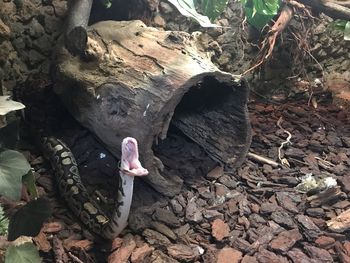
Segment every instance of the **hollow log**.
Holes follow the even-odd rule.
[[[87,47],[81,56],[74,56],[62,45],[56,56],[55,78],[56,82],[55,89],[70,112],[80,123],[94,133],[115,156],[120,157],[120,145],[123,138],[127,136],[135,137],[139,143],[141,161],[150,172],[146,179],[156,190],[168,196],[172,196],[180,192],[182,180],[177,176],[165,177],[162,173],[162,163],[153,153],[152,147],[160,139],[165,139],[171,122],[206,150],[216,161],[233,166],[240,165],[249,149],[251,137],[247,110],[248,86],[244,79],[219,70],[211,61],[200,42],[200,36],[198,32],[190,34],[182,32],[162,31],[145,26],[141,21],[102,21],[87,28],[88,38]]]
[[[68,2],[69,7],[68,9],[68,13],[66,21],[65,36],[65,43],[66,47],[73,55],[81,53],[86,48],[87,42],[87,33],[86,29],[88,24],[93,0],[72,0]]]
[[[347,7],[348,2],[344,1],[344,4],[341,4],[341,1],[320,0],[300,0],[300,2],[306,5],[310,6],[314,9],[319,11],[322,12],[328,16],[334,18],[332,19],[337,19],[350,20],[350,8]]]

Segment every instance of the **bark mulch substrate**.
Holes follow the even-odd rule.
[[[136,181],[135,192],[129,227],[112,244],[112,254],[109,247],[88,232],[67,209],[63,201],[58,200],[50,175],[50,170],[41,169],[38,184],[42,186],[51,198],[55,213],[50,223],[46,224],[41,234],[35,239],[45,262],[131,262],[135,263],[140,262],[261,262],[350,262],[349,220],[350,170],[350,128],[349,113],[340,109],[333,105],[319,105],[316,109],[305,102],[297,102],[280,105],[251,103],[250,108],[253,136],[251,152],[279,163],[279,147],[290,137],[290,143],[283,144],[280,154],[281,160],[288,161],[290,168],[275,167],[249,157],[238,171],[227,172],[208,158],[201,148],[182,136],[176,131],[170,133],[167,139],[155,148],[156,155],[163,161],[166,173],[180,175],[184,181],[183,192],[171,199],[161,196],[141,181]],[[85,145],[86,149],[75,151],[82,170],[92,173],[89,179],[84,179],[88,184],[93,185],[92,190],[96,200],[103,200],[107,205],[113,194],[113,179],[108,179],[115,161],[101,148],[88,149],[90,137],[85,134],[79,137],[85,142],[74,145]],[[300,182],[300,178],[306,175],[313,176],[316,180],[332,176],[336,181],[338,186],[321,191],[312,190],[307,193],[300,193],[295,188]],[[110,180],[110,188],[104,191],[99,189],[98,185]],[[97,159],[109,162],[101,173]],[[343,218],[335,225],[328,222],[341,214]],[[88,163],[81,160],[91,155],[94,161]]]

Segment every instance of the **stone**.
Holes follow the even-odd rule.
[[[217,219],[212,222],[212,236],[216,238],[215,239],[220,241],[222,240],[229,235],[230,229],[228,225],[222,220],[221,219]]]
[[[171,245],[167,247],[168,255],[178,260],[187,262],[195,260],[199,255],[198,249],[194,249],[189,246],[181,244],[174,244],[176,245]]]
[[[315,243],[318,247],[327,249],[333,246],[335,242],[335,239],[331,237],[325,236],[322,236],[318,237],[315,241]]]
[[[274,253],[265,249],[258,250],[260,251],[256,253],[256,258],[257,258],[259,263],[288,263],[288,261],[285,257],[278,255],[277,255]]]
[[[202,214],[197,205],[195,201],[195,198],[191,198],[193,199],[190,199],[187,206],[186,205],[186,210],[185,215],[187,220],[193,222],[198,223],[202,221],[203,219],[203,218]]]
[[[324,263],[329,263],[333,262],[333,259],[329,252],[327,250],[318,248],[308,244],[304,244],[304,248],[307,253],[312,259],[317,260],[317,262]]]
[[[136,243],[132,235],[128,234],[130,235],[126,235],[121,246],[116,250],[109,255],[108,258],[108,263],[127,263],[129,258],[133,251],[136,247]],[[121,239],[117,238],[117,242],[119,245],[120,240]]]
[[[313,217],[324,217],[325,215],[325,213],[323,209],[321,208],[309,208],[307,209],[306,210],[306,214]]]
[[[265,202],[261,204],[260,209],[260,213],[263,214],[271,214],[273,212],[278,211],[282,210],[280,209],[282,208],[277,205],[273,203],[267,202]]]
[[[277,192],[276,195],[277,203],[278,201],[279,205],[288,211],[292,213],[298,213],[299,211],[296,205],[293,201],[291,197],[290,197],[288,193],[282,192]]]
[[[156,231],[149,229],[145,229],[142,233],[142,234],[149,244],[154,245],[166,245],[171,244],[170,240],[167,237],[160,233]]]
[[[223,220],[224,219],[224,215],[216,210],[206,210],[202,212],[204,213],[203,214],[204,218],[209,219],[207,220],[219,219]]]
[[[299,249],[297,248],[293,248],[292,250],[288,251],[287,255],[293,263],[317,263],[317,262],[310,258]]]
[[[319,228],[310,218],[304,215],[298,215],[295,217],[298,222],[300,227],[303,229],[303,233],[306,238],[310,241],[314,240],[322,234],[322,232]]]
[[[152,254],[150,262],[155,263],[178,263],[180,262],[166,255],[162,252],[159,250],[157,250],[152,253]]]
[[[132,252],[131,257],[131,262],[134,263],[142,263],[146,261],[146,258],[148,258],[154,250],[154,248],[149,246],[148,244],[144,244],[143,246],[137,248]]]
[[[207,174],[206,177],[209,179],[215,180],[222,176],[223,174],[224,168],[222,166],[218,166],[216,167]]]
[[[291,216],[288,212],[284,211],[276,211],[271,214],[271,219],[277,223],[278,224],[284,227],[289,228],[294,228],[296,225]]]
[[[157,231],[163,234],[167,237],[171,239],[172,240],[176,240],[177,237],[176,236],[172,230],[169,227],[162,223],[156,222],[152,222],[151,224],[152,228],[153,228]]]
[[[280,233],[276,238],[272,240],[270,244],[270,248],[274,250],[279,251],[284,253],[288,251],[293,247],[296,242],[302,239],[302,236],[297,228],[292,230],[286,231]]]
[[[11,33],[11,31],[9,27],[0,19],[0,38],[6,38],[6,39],[10,37]]]
[[[217,259],[216,263],[238,263],[241,261],[242,257],[242,252],[239,251],[235,249],[228,247],[226,247],[220,250],[219,251],[217,255]]]
[[[180,222],[178,218],[176,217],[172,211],[160,208],[157,208],[155,212],[154,217],[158,220],[171,227],[178,227],[180,226]]]
[[[257,257],[246,255],[242,258],[242,259],[241,263],[258,263],[257,259],[255,258]]]

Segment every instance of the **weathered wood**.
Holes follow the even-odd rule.
[[[68,50],[73,54],[78,54],[82,52],[86,48],[87,40],[87,34],[86,30],[89,20],[91,8],[93,0],[72,0],[68,2],[69,6],[69,11],[67,17],[66,23],[65,38],[65,43]]]
[[[335,232],[342,233],[343,233],[349,230],[350,228],[350,209],[347,209],[336,217],[332,218],[331,220],[327,221],[327,225],[330,230]]]
[[[300,0],[300,2],[306,5],[310,6],[314,9],[324,13],[325,14],[335,19],[339,19],[350,20],[350,8],[346,7],[348,3],[345,2],[345,5],[340,5],[341,1],[318,0]]]
[[[161,175],[162,165],[159,159],[154,156],[152,146],[158,140],[166,137],[169,125],[172,120],[186,122],[190,128],[190,120],[194,121],[191,130],[185,133],[201,145],[216,159],[232,165],[239,165],[249,148],[251,136],[246,104],[248,91],[247,83],[239,77],[220,71],[212,62],[201,46],[197,33],[189,34],[181,32],[160,31],[154,28],[149,28],[139,21],[118,22],[114,21],[103,21],[88,28],[88,41],[86,51],[80,56],[73,56],[63,47],[58,51],[56,66],[56,90],[71,113],[81,124],[91,130],[115,156],[120,157],[120,143],[125,136],[135,137],[139,142],[140,154],[143,164],[151,172],[146,178],[152,186],[161,193],[171,196],[180,191],[182,179],[174,176],[165,178]]]

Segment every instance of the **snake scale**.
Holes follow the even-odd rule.
[[[90,197],[86,188],[83,184],[79,173],[77,164],[72,152],[66,144],[57,138],[51,137],[44,137],[41,144],[46,158],[49,159],[52,166],[55,172],[58,186],[59,193],[64,199],[72,211],[90,230],[106,239],[113,239],[126,227],[132,199],[133,189],[133,184],[134,176],[143,176],[148,174],[147,170],[143,168],[138,158],[138,147],[137,142],[134,138],[128,137],[123,140],[122,145],[122,152],[119,173],[120,177],[118,189],[116,189],[117,200],[114,206],[114,210],[111,217],[107,217],[100,207]]]

